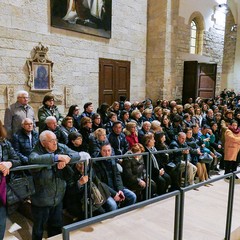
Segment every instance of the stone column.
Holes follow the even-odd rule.
[[[148,20],[147,43],[147,64],[146,77],[147,75],[146,84],[146,96],[151,98],[152,100],[163,99],[175,99],[176,79],[175,81],[176,70],[175,72],[176,62],[176,45],[174,45],[174,41],[176,41],[177,37],[176,25],[176,21],[178,14],[179,4],[179,0],[170,0],[172,1],[164,0],[158,0],[160,1],[152,0],[148,0]]]

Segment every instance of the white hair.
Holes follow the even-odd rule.
[[[24,90],[21,90],[17,92],[17,98],[21,96],[21,95],[25,95],[29,96],[29,93],[28,92]]]
[[[26,118],[22,120],[21,124],[22,124],[23,126],[26,121],[31,121],[29,122],[33,123],[33,120],[29,118]]]
[[[55,122],[56,120],[57,119],[53,116],[48,116],[45,120],[45,122],[46,124],[54,120]]]
[[[127,101],[125,101],[124,104],[124,106],[129,105],[127,106],[131,106],[131,102]]]
[[[39,139],[41,143],[47,139],[49,137],[47,136],[52,136],[56,138],[56,136],[52,131],[46,130],[44,131],[39,135]]]

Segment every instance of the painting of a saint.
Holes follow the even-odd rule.
[[[63,28],[71,30],[109,38],[111,37],[111,28],[112,0],[51,0],[51,22],[52,26],[57,27]]]
[[[35,65],[34,78],[34,89],[49,89],[49,80],[48,65]]]

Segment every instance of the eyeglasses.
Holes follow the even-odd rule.
[[[89,122],[86,123],[93,123],[89,121]]]
[[[30,97],[17,97],[19,98],[26,99],[30,99]]]
[[[58,139],[52,139],[50,140],[44,140],[44,141],[52,143],[57,143],[58,141]]]
[[[29,126],[33,125],[33,123],[24,123],[24,125],[28,125]]]

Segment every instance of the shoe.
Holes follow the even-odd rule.
[[[206,187],[210,187],[210,185],[208,184],[203,185]]]
[[[213,186],[213,184],[212,183],[208,183],[209,186]]]
[[[236,175],[235,174],[235,179],[239,179],[240,178]]]
[[[230,180],[230,177],[228,177],[224,179],[229,180]]]
[[[195,188],[192,190],[199,191],[199,188]]]
[[[216,167],[215,166],[214,171],[219,172],[220,170],[220,169]]]

